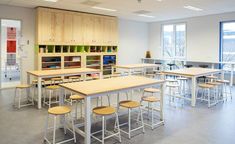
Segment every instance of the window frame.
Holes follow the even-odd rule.
[[[179,22],[177,23],[167,23],[161,24],[161,53],[162,53],[161,55],[164,60],[186,60],[187,56],[187,23],[185,22]],[[174,36],[173,42],[174,40],[174,56],[172,57],[168,57],[164,56],[164,26],[168,26],[166,25],[173,25],[173,36],[174,34],[173,38]],[[176,56],[176,42],[175,44],[176,38],[176,27],[177,25],[181,25],[184,24],[185,26],[185,46],[184,55],[185,56],[181,57]]]

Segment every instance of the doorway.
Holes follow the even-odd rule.
[[[0,72],[0,79],[1,77],[0,84],[0,88],[6,88],[13,87],[19,84],[20,84],[21,69],[20,66],[20,57],[19,53],[21,46],[20,47],[21,29],[21,21],[19,20],[1,19],[0,21],[1,25],[0,32],[1,30],[0,43],[0,48],[1,46],[0,55],[1,55],[0,66],[1,71]]]

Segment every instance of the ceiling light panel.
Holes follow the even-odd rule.
[[[186,9],[187,9],[195,11],[203,11],[203,9],[195,7],[188,5],[183,7]]]
[[[99,7],[95,6],[91,8],[96,9],[106,11],[118,11],[114,9],[112,9],[101,7]]]

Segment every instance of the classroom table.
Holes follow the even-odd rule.
[[[85,127],[84,131],[83,131],[76,127],[76,131],[80,134],[85,137],[85,144],[90,144],[91,142],[90,138],[91,118],[91,98],[95,98],[112,94],[116,94],[120,92],[124,92],[132,90],[137,89],[155,86],[156,85],[161,85],[161,90],[162,90],[161,94],[160,109],[160,119],[163,124],[163,98],[164,92],[163,90],[164,80],[157,80],[139,76],[122,76],[124,77],[119,77],[107,79],[104,79],[89,81],[70,83],[60,84],[60,86],[66,90],[69,90],[79,94],[85,97],[84,99],[85,115],[84,127]],[[60,104],[63,105],[64,98],[63,93],[60,97]]]
[[[62,76],[82,75],[84,78],[85,80],[86,74],[99,74],[100,78],[102,77],[102,74],[100,70],[88,68],[76,68],[74,69],[67,69],[49,70],[41,70],[27,71],[27,83],[30,84],[30,77],[31,75],[37,77],[38,98],[38,109],[41,109],[41,105],[42,91],[42,79],[55,77]]]
[[[114,69],[116,68],[126,70],[128,71],[128,75],[132,75],[130,74],[134,71],[132,70],[139,69],[143,69],[145,74],[147,68],[153,68],[153,69],[162,66],[158,64],[145,64],[141,63],[139,64],[134,64],[122,65],[118,65],[112,66],[112,74],[114,73]]]
[[[181,76],[191,78],[192,82],[191,87],[191,96],[192,94],[191,101],[191,105],[194,107],[196,104],[196,90],[197,82],[196,80],[198,77],[211,75],[216,74],[220,74],[221,72],[221,78],[223,81],[224,77],[224,71],[220,69],[215,69],[203,68],[194,67],[190,68],[186,68],[174,70],[167,71],[163,71],[163,73],[166,75]]]

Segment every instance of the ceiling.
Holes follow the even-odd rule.
[[[94,13],[109,15],[113,16],[117,16],[121,18],[147,22],[160,21],[185,18],[206,15],[215,14],[235,11],[235,0],[144,0],[140,3],[136,0],[59,0],[55,3],[49,2],[42,0],[0,0],[0,4],[9,5],[19,6],[33,8],[39,6],[43,6],[71,10],[87,12]],[[92,6],[80,4],[85,1],[94,1],[100,3],[95,6],[112,9],[118,10],[113,12],[107,11],[99,10],[91,8]],[[144,17],[138,16],[138,14],[132,13],[140,10],[151,11],[147,15],[155,16],[154,18]],[[188,5],[193,6],[199,8],[204,10],[202,11],[194,11],[183,8],[183,7]]]

